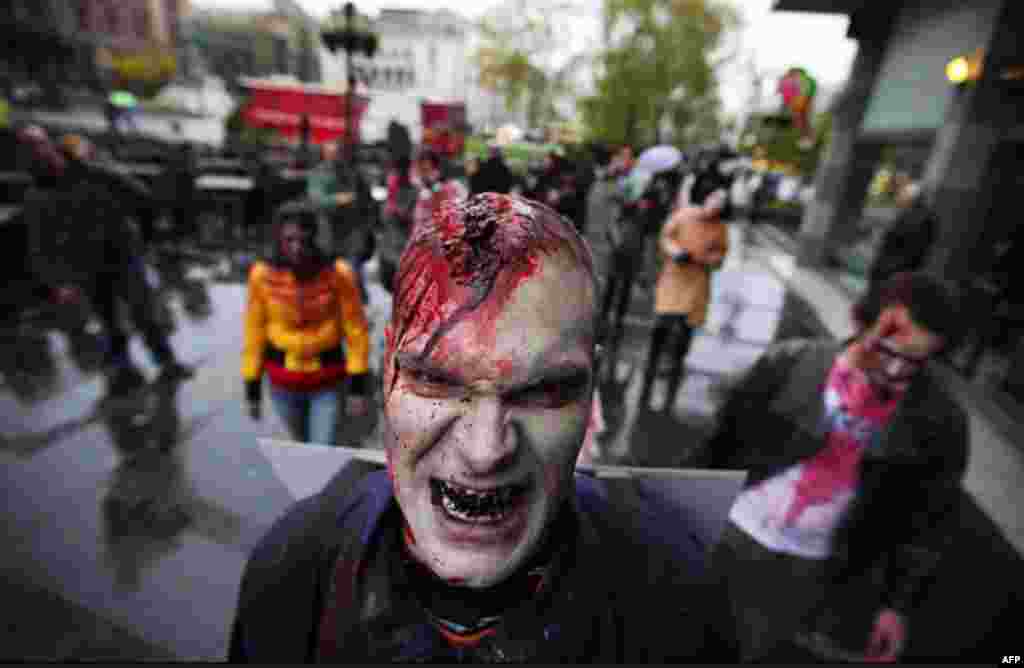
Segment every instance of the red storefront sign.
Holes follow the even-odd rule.
[[[332,141],[345,141],[346,111],[345,104],[347,95],[318,87],[299,84],[254,80],[249,80],[242,82],[250,91],[250,97],[242,112],[243,119],[249,126],[274,129],[290,139],[300,140],[303,118],[308,117],[310,125],[310,142],[316,144]],[[359,137],[361,119],[368,106],[369,97],[356,95],[353,99],[351,114],[356,142]]]
[[[464,145],[466,121],[466,110],[464,102],[448,102],[422,101],[421,106],[421,121],[423,130],[422,145],[452,158],[462,153]]]

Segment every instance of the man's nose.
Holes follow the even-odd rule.
[[[512,464],[519,446],[519,438],[513,423],[508,418],[508,413],[500,398],[494,397],[474,398],[460,419],[453,436],[456,440],[455,445],[461,461],[472,475],[487,475],[499,472]]]

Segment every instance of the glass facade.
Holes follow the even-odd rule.
[[[968,291],[970,308],[966,315],[974,324],[971,337],[955,361],[960,371],[981,385],[1007,395],[1024,407],[1024,233],[1019,222],[1019,200],[1024,184],[1024,161],[1024,142],[1002,142],[994,153],[989,173],[991,203],[980,240],[974,249],[963,249],[970,254],[970,268],[965,283]]]
[[[1024,142],[1003,141],[994,152],[988,174],[988,192],[983,196],[992,198],[983,220],[956,222],[968,226],[980,225],[983,230],[973,242],[958,250],[970,258],[967,272],[954,278],[966,296],[963,316],[970,323],[968,340],[951,356],[951,364],[962,376],[990,394],[1015,414],[1024,408],[1024,230],[1018,221],[1020,192],[1024,192]],[[861,207],[835,241],[828,258],[833,274],[845,291],[855,299],[866,294],[873,271],[884,271],[884,267],[907,269],[918,263],[923,269],[927,255],[937,241],[938,231],[910,213],[908,197],[919,191],[934,141],[919,137],[872,147],[864,153],[879,156],[873,167],[869,185]]]

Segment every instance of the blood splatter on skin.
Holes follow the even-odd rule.
[[[872,353],[877,352],[882,340],[887,340],[902,346],[912,345],[915,340],[914,324],[907,307],[900,305],[895,305],[886,308],[879,316],[876,324],[873,329],[864,340],[863,348],[865,352]]]
[[[592,260],[581,238],[568,226],[558,224],[558,214],[543,206],[517,197],[487,193],[462,202],[446,202],[429,222],[415,227],[401,261],[397,281],[395,318],[386,333],[389,354],[426,337],[419,355],[423,360],[433,356],[442,361],[447,358],[444,336],[461,321],[467,320],[473,324],[477,340],[483,345],[493,344],[497,320],[509,298],[522,283],[538,273],[541,267],[541,255],[568,249],[593,273]],[[388,394],[394,390],[398,370],[392,368]]]

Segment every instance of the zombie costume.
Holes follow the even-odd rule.
[[[351,390],[358,395],[368,393],[368,326],[360,300],[355,274],[346,262],[340,260],[333,264],[324,263],[314,275],[301,280],[292,269],[269,262],[256,262],[250,271],[242,364],[242,374],[250,401],[259,401],[262,375],[267,372],[278,408],[287,416],[300,413],[292,407],[309,400],[310,421],[321,425],[310,433],[304,420],[288,420],[294,436],[303,440],[311,438],[321,443],[332,443],[340,397],[337,393],[347,377],[351,377]],[[321,421],[315,417],[320,413],[325,415]]]
[[[26,200],[26,216],[29,221],[29,248],[33,270],[45,286],[54,289],[64,286],[75,286],[82,290],[95,309],[109,337],[108,362],[118,374],[112,382],[112,392],[141,382],[138,371],[133,369],[128,352],[129,337],[123,326],[117,305],[119,299],[127,304],[133,322],[156,361],[172,374],[185,372],[176,359],[167,337],[153,310],[157,299],[147,277],[130,220],[132,202],[126,202],[115,180],[80,164],[69,172],[59,191],[34,191]]]
[[[238,609],[231,633],[229,661],[272,662],[334,661],[355,662],[618,662],[731,661],[732,644],[719,632],[728,625],[724,603],[703,577],[703,549],[691,524],[646,500],[613,505],[603,483],[577,476],[575,494],[551,528],[549,539],[520,571],[489,589],[475,591],[442,583],[407,556],[402,518],[386,472],[364,473],[366,465],[356,463],[341,472],[320,494],[300,502],[278,521],[254,551],[243,576]],[[609,565],[614,563],[615,577],[609,577]]]
[[[723,223],[715,221],[685,220],[674,217],[665,224],[660,233],[659,248],[664,262],[655,287],[655,309],[656,321],[650,344],[642,394],[646,398],[650,394],[662,353],[671,338],[676,341],[668,356],[672,363],[666,407],[671,407],[683,377],[685,362],[696,329],[705,325],[711,294],[711,273],[728,251],[728,230]]]
[[[800,633],[812,632],[852,651],[865,647],[875,612],[887,607],[908,615],[919,601],[941,555],[967,461],[968,433],[966,416],[924,369],[899,399],[878,395],[842,358],[842,344],[800,340],[778,344],[768,350],[724,406],[719,430],[708,446],[711,466],[749,469],[746,485],[730,514],[730,524],[713,557],[714,569],[727,583],[738,620],[745,659],[784,659]]]

